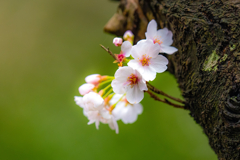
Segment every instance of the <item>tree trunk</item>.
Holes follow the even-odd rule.
[[[121,0],[116,14],[108,22],[105,27],[105,31],[121,36],[127,30],[132,30],[135,35],[135,42],[145,38],[145,33],[148,22],[152,19],[156,20],[160,28],[166,27],[172,31],[174,40],[173,46],[177,47],[179,51],[168,57],[169,61],[169,71],[176,77],[183,96],[187,102],[189,107],[190,113],[197,123],[201,125],[205,133],[209,139],[209,143],[215,152],[220,160],[240,159],[240,78],[240,47],[239,43],[240,27],[240,0],[207,0],[203,1],[199,0],[194,1],[184,0]]]

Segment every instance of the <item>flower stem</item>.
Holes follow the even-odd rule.
[[[111,92],[112,94],[113,89],[111,88],[103,97],[104,100]],[[104,89],[105,90],[106,88],[110,88],[108,87],[112,85],[111,84]]]
[[[156,100],[170,105],[176,108],[188,109],[184,104],[184,106],[173,103],[166,99],[162,99],[158,97],[154,94],[148,90],[149,91],[146,91],[150,96],[151,97]]]
[[[185,104],[186,102],[182,100],[171,96],[167,94],[160,90],[159,90],[153,86],[149,83],[147,81],[147,85],[149,89],[155,93],[162,95],[171,99],[180,103]]]
[[[116,58],[116,56],[108,49],[110,48],[107,48],[100,44],[101,47],[106,51],[119,63],[121,62]]]
[[[104,81],[99,84],[98,87],[100,87],[107,83],[111,82],[113,79],[109,79],[109,80]]]

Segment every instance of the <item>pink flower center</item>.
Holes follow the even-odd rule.
[[[132,88],[133,86],[133,85],[137,84],[139,80],[137,76],[133,74],[132,74],[128,77],[128,81],[131,86]]]
[[[153,58],[145,55],[147,54],[144,54],[140,60],[139,60],[143,67],[144,66],[149,66],[150,62],[150,59]]]
[[[118,55],[117,56],[118,60],[121,62],[124,60],[125,56],[124,54],[120,54]]]
[[[156,38],[153,39],[154,44],[157,43],[160,45],[163,43],[160,39]]]

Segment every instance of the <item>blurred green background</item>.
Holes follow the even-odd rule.
[[[100,129],[96,130],[95,125],[87,125],[88,120],[82,113],[82,109],[75,104],[74,96],[79,95],[78,88],[84,81],[85,76],[96,73],[104,75],[113,75],[117,68],[112,62],[112,57],[99,47],[99,43],[109,47],[116,53],[119,49],[112,44],[113,35],[103,33],[103,27],[115,12],[119,3],[106,0],[17,0],[0,1],[0,80],[1,95],[0,108],[0,160],[71,160],[75,159],[90,160],[113,160],[128,160],[137,159],[141,160],[152,159],[175,160],[213,160],[218,158],[209,146],[208,141],[202,130],[189,115],[189,112],[156,102],[147,95],[143,101],[144,111],[135,123],[126,125],[119,121],[120,134],[116,134],[107,125],[101,124]],[[153,84],[164,91],[176,97],[180,97],[180,92],[173,76],[168,73],[159,74]]]

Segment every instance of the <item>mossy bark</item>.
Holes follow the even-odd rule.
[[[135,41],[145,38],[145,33],[148,22],[152,19],[156,20],[160,28],[167,27],[173,32],[174,45],[179,51],[168,57],[170,62],[168,66],[171,73],[175,75],[183,96],[187,102],[191,115],[197,123],[201,125],[206,135],[208,136],[210,145],[221,160],[240,159],[240,47],[239,43],[240,33],[240,0],[208,0],[202,1],[198,0],[194,1],[184,0],[121,0],[117,12],[105,26],[105,31],[121,36],[127,30],[132,30],[136,36]]]

